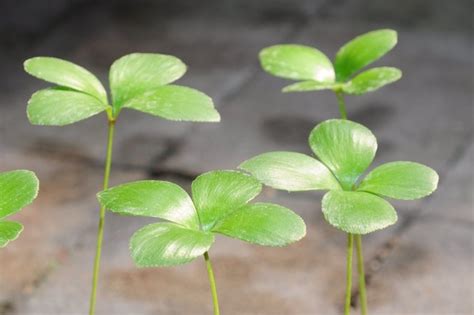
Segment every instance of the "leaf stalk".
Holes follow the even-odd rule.
[[[89,315],[94,315],[95,313],[97,292],[98,281],[100,268],[100,263],[103,239],[104,232],[105,216],[105,212],[106,210],[104,206],[101,206],[99,214],[99,220],[97,236],[96,252],[94,262],[93,273],[92,286],[90,300]],[[112,162],[113,142],[115,126],[115,120],[109,118],[108,127],[108,135],[106,157],[104,173],[103,186],[103,190],[106,190],[109,186],[109,180]]]
[[[364,263],[362,247],[362,237],[359,233],[358,235],[355,235],[356,244],[357,258],[358,269],[359,285],[359,295],[361,311],[361,315],[367,315],[368,313],[366,293]]]
[[[218,301],[217,290],[213,271],[208,252],[204,252],[204,258],[205,260],[209,278],[212,296],[213,301],[214,315],[220,315],[219,305]]]
[[[344,315],[350,315],[351,303],[352,280],[352,268],[353,246],[353,234],[349,233],[348,232],[347,251],[347,256],[346,277],[346,289],[345,300]]]

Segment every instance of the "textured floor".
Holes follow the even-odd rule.
[[[197,9],[184,0],[173,4],[167,2],[106,5],[87,0],[51,1],[51,10],[25,5],[25,12],[34,12],[29,19],[4,19],[0,26],[2,37],[0,52],[3,79],[0,84],[0,171],[25,167],[36,171],[42,183],[37,201],[15,217],[26,225],[22,237],[0,252],[0,315],[85,314],[87,310],[98,213],[95,195],[101,182],[106,131],[106,116],[99,116],[72,126],[60,128],[30,126],[24,112],[30,93],[46,85],[23,74],[21,63],[27,56],[54,55],[86,66],[106,81],[108,67],[115,58],[133,51],[162,52],[180,56],[190,67],[181,83],[203,90],[213,97],[223,118],[220,124],[172,123],[135,112],[123,112],[117,125],[111,184],[146,178],[168,179],[188,187],[196,174],[213,169],[232,169],[249,157],[271,150],[290,150],[310,153],[306,141],[309,132],[318,122],[338,116],[335,98],[331,93],[280,94],[284,82],[268,75],[259,68],[256,56],[260,49],[271,44],[289,42],[315,45],[332,56],[339,46],[356,35],[375,28],[392,27],[399,31],[399,45],[379,63],[403,69],[403,79],[377,92],[347,99],[349,118],[372,128],[380,145],[375,164],[395,160],[411,160],[427,164],[439,171],[441,178],[438,191],[427,200],[395,203],[400,216],[397,225],[364,238],[370,311],[378,315],[468,315],[474,313],[473,174],[473,68],[469,2],[460,0],[458,6],[439,1],[380,2],[367,0],[347,1],[263,1],[257,5],[250,1],[212,1]],[[321,193],[286,193],[266,188],[262,200],[278,202],[298,212],[308,224],[307,238],[285,249],[267,249],[220,237],[211,251],[223,315],[331,315],[343,312],[345,235],[325,224],[320,212]],[[128,254],[128,239],[134,231],[150,220],[107,215],[97,314],[212,314],[205,264],[201,259],[181,267],[162,269],[135,269]],[[360,312],[355,298],[353,314]]]

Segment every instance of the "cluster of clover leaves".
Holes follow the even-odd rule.
[[[108,137],[105,161],[103,189],[98,195],[100,205],[98,234],[89,313],[94,315],[106,208],[121,215],[153,217],[164,221],[150,224],[135,232],[130,241],[131,256],[138,267],[172,266],[187,263],[203,254],[207,266],[215,314],[219,314],[216,284],[208,252],[214,241],[214,234],[221,234],[255,244],[267,246],[284,246],[303,238],[307,230],[301,218],[289,209],[271,203],[248,203],[260,193],[263,184],[288,191],[327,190],[322,202],[324,217],[333,226],[348,233],[347,277],[345,314],[349,314],[351,281],[353,237],[357,240],[360,291],[362,314],[367,313],[361,244],[360,236],[394,224],[397,219],[396,211],[383,197],[408,200],[424,197],[436,189],[438,176],[432,169],[414,162],[392,162],[376,167],[363,180],[359,179],[374,159],[377,147],[376,139],[369,129],[347,119],[343,94],[361,94],[375,90],[402,77],[400,70],[389,67],[378,67],[356,74],[363,68],[381,57],[396,45],[396,32],[389,30],[379,30],[359,36],[342,47],[337,54],[334,67],[324,54],[314,48],[298,45],[277,45],[262,50],[260,57],[263,68],[274,75],[300,81],[285,88],[284,92],[293,92],[329,89],[336,93],[342,118],[325,121],[314,128],[309,138],[311,148],[319,160],[303,154],[291,152],[272,152],[257,156],[241,164],[240,168],[251,175],[238,171],[212,171],[199,176],[192,182],[192,198],[176,184],[164,181],[152,180],[132,182],[109,188],[109,179],[112,161],[114,129],[122,108],[132,109],[170,120],[208,122],[220,121],[220,117],[210,97],[194,89],[170,84],[185,74],[186,66],[177,58],[169,55],[136,53],[124,56],[113,63],[109,75],[111,94],[110,105],[105,89],[97,78],[87,70],[68,61],[49,57],[37,57],[25,61],[25,69],[29,74],[57,85],[34,93],[28,104],[28,117],[31,123],[39,125],[60,126],[70,124],[103,112],[107,113]],[[10,199],[0,200],[0,220],[16,211],[34,198],[37,189],[23,184],[22,188],[30,187],[31,193],[22,198],[15,195]],[[4,244],[17,236],[22,226],[0,221],[0,244]],[[23,183],[10,179],[4,181],[0,176],[0,192],[11,191],[13,186]]]
[[[427,166],[412,162],[402,161],[383,164],[371,170],[367,176],[361,180],[361,176],[373,161],[377,148],[376,138],[369,129],[359,124],[348,120],[343,94],[362,94],[373,91],[400,78],[402,71],[391,67],[377,67],[358,73],[363,68],[383,56],[397,44],[397,32],[383,29],[366,33],[350,41],[340,48],[336,55],[334,64],[320,51],[311,47],[299,45],[277,45],[263,49],[260,54],[260,60],[263,68],[272,75],[300,81],[282,89],[285,93],[329,89],[336,93],[342,119],[328,120],[317,125],[312,131],[309,137],[309,145],[319,161],[305,154],[290,152],[272,152],[259,155],[241,164],[240,168],[249,172],[263,183],[274,188],[290,191],[327,190],[322,201],[322,209],[326,222],[348,234],[347,269],[345,308],[345,314],[350,314],[353,243],[355,237],[358,262],[361,314],[367,315],[367,306],[361,235],[382,229],[397,222],[397,215],[393,206],[382,197],[405,200],[412,200],[424,197],[430,194],[437,188],[438,176],[436,172]]]
[[[0,248],[4,247],[11,241],[15,240],[23,230],[23,226],[20,222],[4,220],[6,218],[15,214],[28,205],[36,198],[39,187],[39,182],[36,176],[33,172],[25,170],[14,170],[16,171],[11,171],[0,173]]]
[[[37,57],[27,60],[24,65],[29,74],[57,85],[33,94],[28,103],[27,111],[30,122],[37,125],[61,126],[73,123],[103,112],[107,113],[108,127],[108,139],[105,162],[103,189],[100,199],[99,223],[89,313],[95,313],[98,280],[106,209],[122,214],[151,216],[169,221],[147,226],[136,233],[131,240],[132,257],[138,267],[169,266],[186,263],[200,255],[204,256],[207,265],[213,298],[215,314],[219,314],[216,286],[208,251],[214,240],[214,233],[220,233],[252,243],[270,246],[282,246],[297,241],[305,235],[306,228],[301,218],[288,209],[276,205],[264,203],[246,204],[260,192],[261,184],[250,176],[237,171],[220,171],[203,174],[193,182],[193,202],[183,190],[174,184],[160,181],[145,181],[127,184],[108,190],[112,159],[114,129],[122,108],[129,108],[170,120],[213,122],[220,120],[220,115],[215,109],[211,98],[196,90],[182,86],[168,84],[178,79],[185,73],[186,67],[181,60],[170,55],[134,53],[120,58],[112,64],[109,76],[111,92],[111,104],[109,104],[106,92],[99,80],[89,71],[68,61],[49,57]]]
[[[213,122],[220,121],[220,115],[215,109],[212,99],[202,92],[185,86],[170,84],[183,76],[187,69],[185,64],[179,59],[173,56],[161,54],[139,53],[133,53],[122,57],[115,61],[110,68],[109,79],[111,94],[110,104],[105,89],[98,79],[92,73],[80,66],[65,60],[49,57],[36,57],[26,60],[24,64],[25,71],[33,76],[56,85],[56,86],[40,90],[33,94],[28,103],[27,114],[31,123],[36,125],[61,126],[77,122],[103,112],[107,113],[108,129],[108,137],[105,161],[103,189],[108,189],[112,160],[113,142],[115,126],[121,110],[125,108],[132,109],[169,120],[180,121]],[[105,217],[105,208],[101,207],[99,214],[99,223],[90,302],[89,314],[95,314],[96,300]]]

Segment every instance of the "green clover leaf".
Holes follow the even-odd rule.
[[[312,47],[301,45],[287,44],[271,46],[263,49],[259,55],[262,68],[270,74],[287,79],[301,81],[283,88],[283,92],[302,92],[328,89],[336,92],[341,91],[348,94],[362,94],[376,90],[387,84],[397,81],[401,76],[401,71],[395,68],[386,67],[370,69],[351,79],[352,76],[390,51],[397,44],[397,35],[396,31],[385,29],[368,32],[353,39],[340,48],[335,57],[334,66],[324,53]]]
[[[161,181],[142,181],[123,184],[98,193],[99,202],[110,211],[124,215],[151,216],[169,221],[150,224],[139,230],[132,236],[130,246],[133,260],[140,267],[168,266],[186,263],[207,252],[214,241],[214,234],[219,233],[251,243],[267,246],[285,246],[302,238],[306,232],[305,224],[301,218],[289,209],[277,205],[262,203],[248,204],[261,192],[261,184],[253,177],[237,171],[211,171],[197,177],[192,184],[192,198],[177,185]]]
[[[13,221],[4,221],[5,218],[18,212],[33,201],[37,196],[39,184],[37,177],[33,172],[25,170],[17,170],[0,173],[0,248],[6,246],[11,241],[15,240],[19,235],[23,229],[23,227],[20,223]]]
[[[29,99],[27,112],[30,123],[39,125],[62,126],[80,121],[105,111],[111,121],[116,120],[122,108],[133,109],[169,120],[184,121],[215,122],[220,120],[219,114],[215,109],[212,99],[203,93],[191,88],[177,85],[167,85],[183,76],[186,71],[186,66],[181,60],[173,56],[160,54],[140,53],[132,53],[117,60],[112,64],[109,77],[112,97],[112,102],[109,106],[106,91],[98,79],[87,70],[68,61],[56,58],[46,57],[35,57],[25,61],[24,68],[26,72],[42,80],[56,84],[54,88],[42,90],[36,93]]]
[[[313,48],[301,45],[288,44],[286,45],[277,45],[265,48],[261,51],[259,55],[262,67],[268,72],[276,76],[289,79],[298,80],[310,80],[318,82],[333,82],[335,78],[334,69],[328,57],[318,50]]]
[[[324,197],[322,206],[325,219],[333,226],[348,233],[365,234],[384,228],[395,223],[398,217],[392,206],[380,196],[406,200],[418,199],[428,195],[437,189],[438,175],[434,170],[426,166],[412,162],[394,162],[381,165],[373,170],[358,184],[359,177],[367,170],[374,158],[377,147],[376,139],[370,130],[360,124],[348,120],[332,119],[317,125],[310,134],[309,145],[319,160],[299,153],[285,152],[273,152],[261,154],[242,163],[239,167],[248,172],[264,184],[276,188],[290,191],[329,190]]]

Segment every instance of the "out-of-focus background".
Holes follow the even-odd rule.
[[[31,92],[49,85],[24,74],[21,63],[30,56],[45,55],[68,59],[88,68],[107,84],[107,69],[116,58],[131,52],[159,52],[180,56],[190,68],[181,83],[200,89],[212,96],[223,118],[220,124],[173,123],[136,112],[123,112],[117,125],[111,184],[146,178],[173,180],[187,187],[198,173],[213,169],[232,169],[249,157],[271,150],[291,150],[308,153],[307,134],[318,122],[338,116],[335,97],[329,92],[282,94],[279,89],[288,83],[262,72],[256,56],[261,48],[278,43],[300,43],[316,46],[331,57],[344,42],[361,33],[378,28],[393,28],[399,31],[399,45],[377,64],[397,66],[403,70],[403,80],[368,95],[347,98],[349,118],[372,128],[380,143],[375,165],[392,160],[414,160],[434,167],[441,176],[439,189],[432,197],[416,202],[395,202],[400,218],[395,226],[364,237],[370,314],[423,315],[473,315],[473,83],[472,0],[410,0],[388,1],[366,0],[224,0],[202,1],[168,0],[155,1],[31,0],[3,0],[0,5],[0,171],[22,168],[35,170],[42,182],[38,200],[15,217],[26,225],[22,236],[0,252],[0,315],[86,314],[87,310],[96,234],[98,209],[95,195],[101,184],[107,121],[104,114],[64,128],[30,126],[24,110]],[[252,315],[329,315],[342,313],[346,236],[323,222],[320,206],[321,193],[287,193],[266,188],[262,200],[281,203],[302,215],[308,226],[307,238],[287,248],[263,248],[220,237],[211,251],[223,314]],[[97,314],[211,314],[211,302],[205,265],[201,259],[181,267],[162,269],[136,269],[128,253],[128,239],[135,230],[151,220],[107,215]],[[354,285],[354,314],[358,314],[357,289]]]

